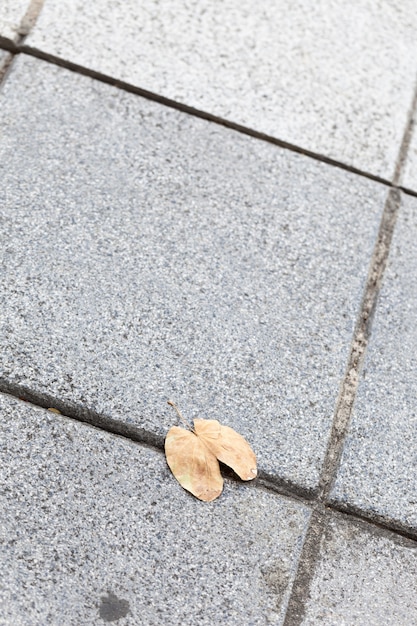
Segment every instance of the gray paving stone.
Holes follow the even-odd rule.
[[[168,429],[178,419],[166,399],[174,399],[188,418],[216,418],[240,431],[251,442],[263,471],[311,490],[316,488],[346,362],[386,193],[381,185],[137,97],[38,60],[21,57],[2,90],[1,120],[4,130],[0,146],[1,206],[4,265],[0,278],[3,325],[1,329],[1,377],[4,384],[24,385],[39,395],[51,395],[87,419],[90,413],[149,432],[161,443]]]
[[[88,3],[83,0],[46,0],[42,14],[27,43],[48,53],[115,77],[186,104],[387,178],[392,176],[412,97],[417,65],[417,14],[414,0],[405,0],[379,3],[369,0],[347,4],[344,0],[260,2],[256,0],[235,0],[222,4],[199,0],[188,2],[172,1],[161,6],[159,0],[147,0],[143,2],[104,0]]]
[[[306,604],[303,625],[318,624],[337,626],[358,626],[364,624],[371,626],[414,626],[417,622],[417,597],[416,590],[417,568],[417,543],[371,530],[360,524],[356,527],[344,521],[331,520],[321,544],[320,555]]]
[[[0,36],[14,41],[18,40],[21,23],[30,4],[30,0],[1,0],[0,5]]]
[[[415,322],[415,305],[417,297],[417,199],[404,194],[401,209],[395,231],[382,290],[379,300],[361,381],[359,387],[350,430],[345,446],[341,466],[331,497],[334,501],[363,510],[370,515],[377,515],[417,531],[417,486],[416,479],[417,457],[417,417],[416,408],[417,334]]]
[[[227,482],[222,496],[212,504],[202,503],[183,490],[169,472],[163,454],[89,426],[28,405],[14,398],[0,395],[1,433],[2,522],[1,531],[3,546],[0,558],[2,575],[0,623],[15,626],[37,626],[41,624],[94,625],[112,621],[112,615],[121,626],[143,624],[151,625],[281,624],[310,513],[306,507],[245,483]]]

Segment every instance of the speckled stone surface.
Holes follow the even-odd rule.
[[[417,543],[360,524],[354,525],[345,521],[334,519],[329,522],[322,543],[318,562],[305,607],[303,626],[322,624],[342,626],[358,626],[364,624],[371,626],[414,626],[417,622],[417,597],[416,590],[417,568]]]
[[[281,624],[309,516],[305,507],[251,485],[226,481],[223,495],[213,503],[200,502],[181,488],[169,472],[163,454],[94,428],[31,406],[8,396],[0,395],[1,432],[1,480],[4,488],[0,497],[2,514],[1,535],[3,545],[0,555],[2,582],[0,586],[1,623],[16,626],[37,626],[41,624],[98,625],[114,621],[120,626],[154,625]]]
[[[105,0],[87,3],[83,0],[47,0],[37,25],[27,41],[28,45],[227,119],[386,178],[392,177],[412,97],[417,68],[417,14],[414,0],[396,0],[382,3],[371,0],[349,3],[344,0],[284,1],[234,0],[221,4],[205,0],[159,2],[155,0],[141,2]]]
[[[404,188],[412,190],[416,192],[417,190],[417,112],[415,112],[411,139],[403,169],[401,179],[401,184]]]
[[[416,405],[417,387],[417,333],[415,321],[415,312],[417,297],[417,198],[403,195],[402,204],[391,247],[389,261],[372,328],[372,332],[356,402],[350,431],[346,442],[339,473],[330,498],[344,505],[357,507],[370,515],[376,514],[390,521],[394,521],[417,531],[417,409]]]
[[[386,194],[381,185],[135,96],[29,57],[19,58],[1,93],[0,196],[4,269],[0,277],[0,304],[3,315],[0,340],[2,384],[22,384],[40,395],[48,394],[85,416],[86,411],[141,428],[162,440],[177,417],[166,401],[172,397],[188,418],[215,418],[239,430],[250,442],[258,456],[261,470],[310,490],[316,487]]]
[[[19,29],[23,18],[30,4],[30,0],[1,0],[0,5],[0,36],[13,41],[17,40],[19,36]]]

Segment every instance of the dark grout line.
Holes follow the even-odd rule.
[[[359,317],[356,326],[346,373],[341,388],[320,481],[319,500],[326,502],[335,479],[350,421],[359,382],[360,374],[365,357],[378,296],[380,291],[383,277],[387,263],[394,229],[401,202],[401,191],[399,185],[402,171],[408,152],[412,136],[414,117],[417,106],[417,81],[416,83],[407,121],[398,154],[393,181],[390,187],[384,209],[377,240],[372,257]]]
[[[358,507],[334,501],[326,503],[325,510],[335,512],[340,516],[350,521],[358,521],[365,527],[383,532],[392,540],[396,537],[400,537],[411,541],[417,545],[417,530],[411,527],[388,518],[373,512],[365,512]]]
[[[17,44],[12,40],[3,36],[0,33],[0,49],[10,52],[14,54],[17,54],[19,50]]]
[[[367,517],[362,514],[356,514],[351,511],[332,506],[325,506],[318,504],[313,510],[300,558],[297,573],[292,588],[291,594],[286,613],[284,626],[301,626],[304,622],[306,601],[309,597],[311,585],[313,581],[317,565],[320,560],[322,547],[327,528],[332,519],[338,522],[348,523],[350,527],[356,527],[360,533],[367,533],[374,537],[383,536],[396,544],[417,550],[417,533],[379,523],[374,519]]]
[[[31,0],[18,28],[18,37],[16,42],[5,38],[0,35],[0,49],[5,50],[11,54],[6,61],[0,68],[0,87],[5,83],[11,70],[14,59],[19,53],[19,48],[22,44],[36,23],[43,6],[45,0]]]
[[[359,317],[356,326],[346,373],[341,388],[320,480],[318,500],[309,525],[285,617],[284,626],[301,626],[304,617],[306,601],[309,596],[310,590],[319,556],[326,520],[320,513],[320,507],[328,511],[343,513],[350,523],[365,522],[380,531],[393,533],[393,537],[417,541],[417,531],[380,515],[365,512],[354,506],[335,502],[329,502],[329,495],[337,474],[357,392],[360,374],[364,361],[377,301],[388,259],[394,229],[401,202],[401,189],[399,185],[411,140],[415,113],[417,108],[417,83],[398,155],[394,174],[385,205],[377,240],[371,262]]]
[[[30,32],[26,32],[17,43],[0,36],[0,48],[9,51],[14,55],[23,54],[39,59],[81,75],[86,76],[126,92],[134,94],[168,107],[222,126],[301,155],[384,185],[388,187],[400,188],[406,194],[417,196],[417,191],[402,187],[398,184],[399,170],[402,166],[410,143],[413,118],[411,111],[407,124],[408,131],[403,138],[400,154],[404,155],[397,163],[394,176],[392,181],[334,159],[253,129],[236,123],[232,121],[193,107],[139,87],[130,83],[115,78],[111,76],[60,58],[40,50],[24,44],[24,40]],[[417,106],[417,88],[413,101],[413,107]],[[44,0],[32,0],[35,5],[39,2],[42,8]]]
[[[306,491],[297,486],[261,473],[254,487],[263,488],[299,502],[313,509],[312,515],[305,539],[285,618],[285,626],[299,626],[303,620],[305,605],[318,559],[327,516],[336,512],[349,520],[367,524],[391,535],[417,541],[417,532],[384,517],[366,513],[354,507],[327,501],[336,474],[349,424],[369,337],[375,307],[388,257],[389,250],[401,199],[400,192],[417,197],[417,192],[398,185],[411,140],[414,112],[417,106],[417,86],[415,91],[392,182],[388,180],[303,148],[165,97],[76,64],[48,54],[24,44],[24,40],[42,8],[43,0],[33,0],[26,15],[30,26],[16,43],[0,37],[0,47],[12,53],[5,72],[0,72],[0,82],[5,77],[15,55],[23,53],[147,99],[280,147],[390,187],[384,210],[377,241],[372,259],[359,318],[356,328],[347,370],[341,390],[320,483],[319,493]],[[64,417],[87,423],[95,427],[161,451],[164,447],[162,438],[143,429],[100,415],[93,411],[57,400],[46,394],[41,396],[34,394],[28,389],[0,381],[0,391],[12,395],[43,408],[56,407]]]
[[[343,513],[350,522],[357,521],[365,522],[385,532],[390,531],[396,536],[400,536],[417,541],[417,533],[412,529],[381,516],[364,512],[354,506],[328,502],[331,489],[336,477],[359,383],[359,378],[365,357],[378,296],[387,262],[396,220],[401,202],[400,178],[412,137],[414,115],[417,107],[417,86],[416,84],[406,126],[399,151],[392,183],[386,200],[377,240],[371,262],[359,317],[356,326],[346,373],[340,392],[319,486],[318,505],[329,511],[338,511]],[[313,513],[300,559],[285,618],[285,626],[298,626],[302,623],[307,599],[319,556],[320,546],[324,532],[324,519],[317,511]]]
[[[95,412],[55,398],[51,395],[34,393],[24,386],[9,383],[0,379],[0,394],[7,395],[38,408],[49,409],[57,409],[63,418],[75,421],[114,435],[152,449],[160,453],[164,453],[164,438],[148,431],[112,418],[101,416]],[[323,503],[319,498],[318,490],[307,490],[294,483],[272,476],[260,471],[258,477],[249,487],[265,490],[290,499],[323,515],[327,512],[336,512],[347,519],[359,520],[370,527],[385,530],[391,537],[402,536],[417,542],[417,532],[413,529],[373,514],[368,515],[359,509],[336,502]],[[232,470],[221,463],[223,475],[230,480],[241,482]]]
[[[405,187],[399,186],[398,185],[398,189],[406,195],[417,197],[417,190],[413,190]]]
[[[229,128],[238,132],[305,156],[321,162],[390,187],[392,182],[384,178],[339,161],[272,136],[204,111],[144,89],[130,83],[116,79],[111,76],[60,58],[24,44],[17,44],[0,36],[0,47],[16,54],[22,53],[66,69],[75,73],[92,78],[103,83],[108,84],[123,91],[137,95],[165,106],[213,123]]]
[[[309,489],[300,486],[295,483],[276,476],[272,476],[260,470],[258,473],[257,485],[262,486],[269,491],[273,491],[282,496],[286,496],[299,501],[308,506],[313,506],[317,500],[317,490]]]
[[[63,401],[50,395],[33,392],[26,386],[11,383],[4,379],[0,379],[0,393],[8,395],[39,408],[48,409],[57,409],[62,417],[86,424],[101,430],[130,440],[136,443],[150,447],[160,452],[164,452],[164,437],[141,428],[100,414],[90,409],[85,408],[74,403]],[[316,495],[315,491],[305,489],[289,481],[272,476],[260,471],[255,484],[268,490],[301,502],[310,506],[314,503]],[[223,474],[232,480],[240,480],[228,466],[224,466]]]
[[[300,626],[304,620],[306,601],[309,595],[310,586],[314,576],[319,557],[324,528],[326,520],[324,511],[313,510],[299,559],[299,563],[295,579],[293,583],[290,597],[285,616],[284,626]]]
[[[311,510],[311,515],[299,557],[296,575],[291,587],[291,591],[285,615],[284,626],[301,626],[304,622],[306,603],[310,594],[310,590],[321,555],[322,547],[326,529],[332,518],[342,520],[352,526],[356,526],[360,532],[366,532],[385,536],[388,540],[399,545],[417,549],[417,532],[394,523],[390,520],[371,515],[368,516],[361,511],[336,503],[323,504],[317,497],[313,500],[300,495],[299,488],[286,486],[282,488],[278,483],[269,481],[260,474],[259,478],[247,487],[275,493]],[[124,431],[123,424],[115,421],[106,419],[104,423],[99,424],[79,418],[79,409],[76,415],[67,415],[61,411],[61,417],[83,423],[88,423],[89,426],[135,442],[162,454],[163,450],[158,438],[156,444],[149,441],[148,437],[144,440],[139,438],[136,431],[132,436]],[[24,394],[25,400],[22,395],[16,399],[44,409],[63,407],[63,403],[51,396],[44,395],[36,401],[37,396],[22,387],[14,386],[14,390]],[[230,470],[222,473],[230,480],[240,482],[237,476]],[[5,392],[1,388],[0,393],[6,393],[16,398],[16,393]],[[111,422],[118,425],[118,428],[111,428]],[[6,385],[11,391],[12,385]]]
[[[100,414],[95,411],[70,402],[60,400],[47,393],[37,393],[33,392],[27,387],[22,385],[11,383],[4,379],[0,379],[0,393],[4,393],[15,397],[32,405],[46,409],[53,408],[57,409],[61,415],[79,422],[85,423],[105,431],[160,450],[164,449],[164,438],[160,435],[155,434],[137,426]]]
[[[371,330],[372,322],[385,268],[387,263],[391,241],[401,200],[401,192],[393,187],[389,190],[375,247],[371,261],[359,317],[355,331],[346,372],[340,391],[331,432],[321,475],[319,490],[319,498],[322,502],[327,500],[335,478],[351,418],[352,410],[359,382],[360,374],[364,360]]]

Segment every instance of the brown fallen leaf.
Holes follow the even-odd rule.
[[[172,472],[183,488],[189,491],[198,498],[204,501],[212,501],[221,494],[223,487],[223,479],[220,473],[219,463],[216,458],[205,445],[203,441],[194,433],[179,427],[173,426],[168,433],[165,442],[165,449],[167,462]]]
[[[217,420],[194,419],[194,426],[197,436],[204,440],[205,444],[218,460],[232,468],[235,472],[242,480],[246,481],[254,479],[257,474],[257,464],[255,455],[247,441],[238,433],[230,427],[221,425]]]
[[[167,462],[172,472],[182,487],[203,501],[212,501],[221,494],[223,487],[223,480],[221,475],[218,460],[233,469],[239,477],[246,481],[255,478],[257,474],[256,457],[246,440],[239,434],[231,428],[220,424],[217,420],[210,420],[198,419],[194,420],[194,428],[187,424],[177,407],[171,400],[167,403],[174,407],[180,418],[189,430],[175,426],[170,429],[165,439],[165,449]]]

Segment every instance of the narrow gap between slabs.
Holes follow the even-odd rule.
[[[316,570],[321,558],[326,530],[332,519],[337,523],[347,523],[352,528],[356,528],[358,533],[367,533],[373,537],[384,537],[391,542],[397,545],[417,550],[417,534],[400,531],[376,522],[360,515],[355,515],[348,511],[341,511],[318,503],[313,509],[308,530],[306,534],[296,576],[293,584],[284,622],[284,626],[300,626],[304,623],[306,603],[309,596],[310,589]]]
[[[413,97],[408,114],[405,130],[398,154],[392,182],[393,186],[399,186],[400,184],[402,172],[404,168],[409,150],[412,138],[414,125],[414,121],[417,110],[417,80],[416,80]],[[415,191],[413,195],[417,194]]]
[[[299,626],[303,620],[306,600],[309,596],[312,581],[319,554],[317,545],[321,544],[324,528],[323,510],[341,511],[341,507],[327,501],[338,470],[343,447],[350,423],[352,410],[359,382],[359,377],[364,360],[377,301],[388,259],[394,229],[401,202],[401,189],[399,185],[402,172],[411,141],[414,118],[417,108],[417,82],[416,84],[407,122],[399,150],[394,174],[385,205],[378,235],[371,262],[361,308],[355,331],[346,373],[340,391],[333,424],[320,481],[316,510],[312,517],[300,559],[296,578],[292,589],[285,620],[285,626]],[[360,520],[376,528],[416,541],[417,533],[412,529],[405,528],[387,519],[375,516],[367,516],[363,511],[357,510],[350,506],[345,506],[342,511],[351,521]]]
[[[0,88],[4,82],[5,82],[10,71],[15,57],[19,54],[19,48],[23,43],[36,23],[43,6],[45,0],[31,0],[25,13],[17,29],[18,35],[16,42],[5,38],[0,35],[0,48],[10,53],[10,54],[0,66]]]
[[[104,418],[91,411],[76,408],[51,396],[35,394],[20,386],[5,384],[0,383],[0,393],[14,398],[38,408],[49,409],[57,409],[63,418],[85,424],[96,429],[134,442],[142,446],[150,448],[163,454],[164,446],[163,438],[138,428],[110,418]],[[363,512],[342,508],[333,503],[322,504],[319,500],[316,492],[312,493],[302,489],[298,486],[260,472],[256,481],[248,484],[248,488],[261,489],[295,501],[314,510],[323,515],[327,512],[336,512],[348,519],[358,519],[372,527],[382,528],[394,535],[401,535],[417,542],[417,533],[400,525],[393,525],[390,521],[364,515]],[[241,482],[231,469],[221,464],[224,477],[232,481]]]
[[[144,98],[174,109],[231,129],[242,134],[247,135],[312,159],[384,185],[385,186],[398,188],[408,195],[417,196],[417,190],[409,189],[387,179],[373,174],[324,155],[260,132],[254,129],[237,124],[230,120],[219,117],[207,112],[170,99],[159,94],[151,92],[126,82],[114,78],[110,76],[65,60],[24,44],[28,32],[22,36],[22,42],[17,43],[0,36],[0,48],[11,52],[15,55],[22,53],[39,59],[81,75],[87,76],[121,90],[138,95]]]
[[[319,500],[326,502],[336,476],[351,417],[352,410],[359,382],[360,374],[365,357],[374,314],[385,268],[387,263],[390,246],[401,200],[401,192],[393,186],[388,193],[374,251],[372,256],[360,312],[355,331],[346,372],[339,394],[333,423],[319,484]]]
[[[76,421],[85,423],[110,433],[124,437],[159,450],[163,450],[164,444],[163,437],[141,428],[104,415],[102,415],[91,409],[83,407],[71,402],[63,401],[48,394],[33,393],[29,388],[0,379],[0,393],[9,395],[40,408],[49,409],[57,409],[62,416]]]
[[[343,448],[349,425],[370,335],[375,310],[388,258],[396,222],[401,203],[401,190],[399,184],[411,142],[414,119],[417,107],[417,81],[416,81],[413,95],[402,140],[399,149],[392,183],[387,196],[379,231],[371,262],[359,317],[356,326],[346,373],[340,391],[333,424],[320,481],[319,492],[319,500],[324,502],[328,500],[339,466]]]
[[[334,420],[320,479],[316,515],[312,517],[301,555],[295,581],[292,590],[285,619],[284,626],[300,626],[304,618],[305,605],[307,601],[319,556],[319,547],[322,541],[325,521],[323,511],[337,508],[333,505],[326,505],[338,468],[351,417],[352,410],[359,382],[359,377],[365,356],[371,325],[382,280],[388,257],[390,245],[401,199],[401,192],[397,187],[391,187],[388,192],[378,235],[371,262],[359,317],[356,327],[346,373],[342,384],[337,403]],[[388,528],[350,510],[344,509],[344,514],[353,520],[363,519],[372,525],[384,528],[398,534],[399,529]]]
[[[0,379],[0,392],[37,407],[57,410],[62,417],[87,424],[100,430],[131,440],[136,443],[149,447],[160,452],[164,452],[164,437],[134,425],[99,414],[95,411],[72,403],[55,398],[51,395],[35,393],[26,387],[8,382]],[[260,471],[256,481],[253,485],[276,493],[282,496],[297,500],[307,505],[311,505],[316,494],[278,477],[268,475]],[[233,471],[222,463],[222,474],[230,480],[241,482]]]
[[[382,184],[389,187],[393,184],[387,179],[315,152],[258,131],[212,114],[139,87],[111,76],[60,58],[24,44],[16,44],[0,36],[0,47],[16,53],[22,53],[64,68],[75,73],[89,77],[124,91],[135,94],[168,107],[234,130],[241,133],[305,156],[321,162]]]
[[[324,511],[317,508],[317,510],[313,510],[308,527],[299,559],[297,571],[292,587],[284,622],[284,626],[299,626],[302,624],[305,612],[305,602],[308,596],[311,582],[314,576],[319,557],[326,519]]]
[[[370,528],[374,528],[385,532],[392,540],[396,537],[401,537],[416,543],[417,549],[417,529],[405,525],[386,517],[369,512],[364,511],[358,507],[344,506],[336,502],[331,502],[323,505],[325,509],[353,522],[356,520]]]

